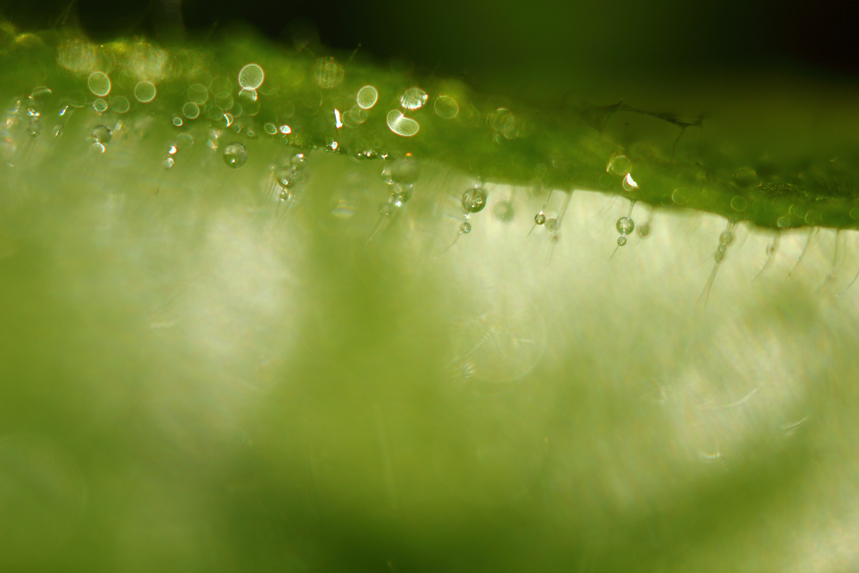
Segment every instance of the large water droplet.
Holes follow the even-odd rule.
[[[356,100],[358,107],[365,110],[370,109],[377,103],[378,97],[378,92],[374,86],[370,85],[366,85],[359,90],[357,94]]]
[[[396,134],[405,137],[411,137],[418,133],[420,126],[418,122],[405,116],[397,110],[390,110],[388,113],[386,118],[388,127]]]
[[[487,194],[483,188],[473,188],[465,191],[462,196],[462,205],[465,212],[470,213],[476,213],[482,210],[486,206]]]
[[[157,91],[155,85],[148,81],[141,81],[134,87],[134,95],[137,100],[142,103],[147,103],[152,101],[156,97]]]
[[[244,144],[236,142],[230,144],[225,147],[223,155],[224,161],[226,165],[232,168],[238,168],[242,166],[247,162],[248,156],[247,150]]]
[[[451,97],[446,95],[442,95],[435,99],[433,108],[436,115],[444,119],[453,119],[459,114],[459,107],[456,101]]]
[[[413,87],[406,90],[402,95],[400,99],[401,106],[406,109],[411,110],[420,109],[427,101],[428,97],[425,91],[417,87]]]
[[[99,125],[94,127],[91,133],[91,137],[98,143],[107,144],[111,139],[111,132],[105,125]]]
[[[257,64],[253,63],[245,66],[240,70],[238,77],[238,84],[243,88],[253,90],[258,89],[264,81],[265,76],[262,68]]]
[[[98,71],[89,74],[87,85],[91,92],[98,97],[102,97],[108,95],[111,89],[111,83],[109,78],[105,73]]]
[[[628,217],[622,217],[618,219],[616,226],[617,231],[622,235],[627,235],[631,233],[634,229],[635,225],[632,219]]]

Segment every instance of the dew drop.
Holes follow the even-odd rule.
[[[446,95],[437,96],[433,106],[434,112],[443,119],[454,119],[459,113],[459,107],[455,99]]]
[[[617,231],[622,235],[626,235],[631,234],[635,227],[633,220],[628,217],[622,217],[618,219],[616,226]]]
[[[416,87],[408,88],[401,96],[400,101],[402,107],[408,110],[417,110],[424,106],[427,101],[428,97],[427,93],[423,90]]]
[[[198,84],[193,84],[188,88],[187,95],[189,101],[199,105],[203,105],[208,101],[209,95],[208,89],[204,85],[197,83]]]
[[[257,102],[259,96],[257,91],[252,89],[244,88],[239,92],[238,97],[239,99],[247,104]]]
[[[617,245],[619,246],[623,246],[627,244],[627,239],[625,236],[621,236],[617,238]]]
[[[335,58],[331,57],[322,57],[317,60],[315,65],[313,74],[314,80],[317,86],[323,89],[332,89],[337,87],[342,83],[345,72],[343,66],[337,62]]]
[[[650,232],[650,225],[647,221],[640,226],[639,231],[638,233],[641,238],[644,238],[648,236]]]
[[[606,170],[609,173],[622,177],[626,175],[630,172],[632,165],[628,157],[619,154],[612,157],[607,165]]]
[[[622,182],[622,186],[624,190],[628,192],[632,192],[639,189],[637,182],[632,178],[631,173],[627,173],[624,178]]]
[[[89,89],[95,96],[102,97],[108,95],[111,89],[111,83],[109,78],[104,72],[97,71],[90,74],[87,83]]]
[[[478,187],[466,190],[462,196],[462,207],[466,213],[476,213],[482,210],[486,206],[487,194],[483,188]]]
[[[269,135],[276,135],[278,131],[277,127],[274,124],[270,123],[266,123],[263,128],[264,132]]]
[[[236,142],[230,144],[225,147],[223,155],[224,161],[226,165],[232,168],[238,168],[243,166],[247,162],[248,156],[247,150],[244,144]]]
[[[374,86],[370,85],[366,85],[359,90],[357,94],[356,100],[358,107],[364,110],[370,109],[378,102],[378,92]]]
[[[227,111],[233,108],[234,102],[232,95],[228,92],[218,92],[214,98],[214,105],[224,111]]]
[[[730,205],[733,210],[738,211],[744,211],[747,206],[747,201],[744,197],[740,196],[734,196],[731,200]]]
[[[42,127],[40,117],[32,117],[30,120],[26,129],[26,133],[31,137],[37,137],[41,132]]]
[[[171,169],[175,164],[175,159],[171,156],[168,155],[162,159],[162,166],[167,169]]]
[[[556,230],[558,222],[556,218],[550,218],[545,221],[545,226],[548,231],[553,232]]]
[[[104,144],[108,143],[111,139],[111,131],[106,126],[102,125],[96,125],[91,132],[91,136],[95,141],[99,143]]]
[[[721,233],[719,238],[720,246],[724,246],[726,247],[732,243],[734,239],[734,236],[732,232],[728,230],[726,230]]]
[[[100,98],[93,101],[93,108],[96,112],[101,113],[106,112],[108,108],[108,104],[106,100]]]
[[[137,100],[142,103],[149,103],[157,96],[157,90],[155,85],[148,81],[141,81],[134,87],[134,95]]]
[[[177,147],[183,149],[190,147],[194,144],[194,140],[193,136],[187,133],[182,133],[177,136]]]
[[[388,127],[396,134],[405,137],[411,137],[418,133],[420,127],[418,122],[410,118],[405,117],[402,113],[397,110],[390,110],[388,113],[386,118]]]
[[[183,105],[182,112],[185,117],[189,119],[196,119],[200,114],[200,108],[196,103],[188,101]]]
[[[412,186],[407,184],[406,185],[394,184],[394,190],[391,195],[391,202],[397,207],[402,207],[407,202],[408,202],[412,195]]]
[[[546,221],[546,216],[542,213],[538,213],[535,217],[535,224],[538,225],[543,225]]]
[[[172,121],[173,125],[177,127],[181,127],[183,125],[183,121],[181,117],[175,116]]]
[[[466,234],[470,233],[472,229],[472,227],[470,223],[466,221],[467,222],[463,222],[460,226],[460,229],[461,233]]]
[[[130,108],[130,104],[127,98],[123,96],[117,96],[110,99],[110,107],[117,113],[122,114],[128,112]]]
[[[243,88],[252,90],[256,90],[263,84],[265,76],[264,71],[258,64],[252,63],[244,66],[240,71],[238,75],[238,84]]]

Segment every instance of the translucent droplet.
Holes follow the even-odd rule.
[[[627,173],[624,178],[622,182],[622,186],[624,190],[628,192],[632,192],[640,188],[632,177],[631,173]]]
[[[726,230],[721,233],[719,238],[720,246],[727,246],[731,244],[734,240],[734,236],[732,232],[728,230]]]
[[[102,143],[98,142],[93,142],[90,149],[92,153],[97,154],[103,154],[106,150],[106,148]]]
[[[337,62],[335,58],[331,57],[322,57],[317,60],[313,72],[314,81],[319,88],[326,89],[332,89],[337,87],[342,83],[345,72],[343,66]]]
[[[555,218],[548,218],[545,222],[545,226],[548,231],[553,232],[556,230],[557,226],[557,219]]]
[[[463,234],[467,234],[471,232],[472,228],[471,224],[468,221],[464,222],[460,225],[460,230]]]
[[[278,185],[284,189],[289,187],[293,182],[293,178],[295,171],[293,167],[287,167],[282,169],[276,174],[275,178]]]
[[[627,239],[625,236],[621,236],[617,238],[617,245],[619,246],[623,246],[627,244]]]
[[[418,179],[420,172],[419,165],[412,155],[407,155],[402,158],[398,159],[383,169],[382,174],[383,180],[390,185],[395,183],[404,184],[409,184],[413,183]]]
[[[128,112],[130,108],[130,104],[127,98],[123,96],[117,96],[111,98],[110,103],[110,107],[117,113],[122,114]]]
[[[364,110],[370,109],[378,102],[378,92],[374,86],[370,85],[366,85],[359,90],[356,97],[357,106]]]
[[[106,112],[108,108],[108,104],[106,100],[100,98],[93,101],[93,108],[96,112],[101,113]]]
[[[195,103],[191,102],[187,102],[183,105],[182,112],[185,117],[189,119],[196,119],[200,114],[200,110],[199,106]]]
[[[514,210],[512,204],[508,201],[499,201],[495,206],[493,210],[493,214],[497,220],[504,222],[509,222],[513,219],[514,215]]]
[[[407,202],[408,202],[412,195],[412,186],[407,184],[402,186],[398,184],[394,186],[394,190],[391,195],[391,202],[398,207],[402,207]]]
[[[290,162],[293,166],[300,167],[306,165],[306,157],[304,153],[296,153],[291,157]]]
[[[274,124],[270,123],[266,123],[263,128],[265,133],[269,135],[276,135],[278,131],[277,127]]]
[[[416,87],[408,88],[401,96],[400,101],[402,107],[409,110],[414,110],[419,109],[424,106],[427,101],[428,97],[425,91]]]
[[[137,100],[142,103],[147,103],[152,101],[157,96],[157,90],[154,84],[148,81],[141,81],[134,87],[134,95]]]
[[[714,259],[716,263],[720,263],[724,258],[726,253],[726,247],[723,245],[719,245],[714,255]]]
[[[91,132],[91,137],[97,142],[104,144],[108,143],[111,139],[111,131],[106,126],[102,125],[96,125]]]
[[[368,117],[368,112],[357,105],[355,105],[346,112],[343,117],[345,124],[350,127],[355,127],[365,122]]]
[[[238,75],[238,84],[243,88],[252,90],[256,90],[263,84],[265,76],[262,68],[258,64],[252,63],[244,66],[240,71]]]
[[[89,89],[95,96],[102,97],[108,95],[111,89],[111,83],[109,78],[104,72],[97,71],[90,74],[87,83]]]
[[[203,105],[208,101],[209,95],[208,89],[204,85],[197,83],[198,84],[193,84],[188,88],[187,95],[189,101],[197,104],[198,105]]]
[[[247,150],[244,144],[236,142],[230,144],[225,147],[223,155],[224,161],[226,165],[232,168],[238,168],[242,166],[247,162],[248,156]]]
[[[462,196],[462,207],[466,213],[476,213],[482,210],[486,206],[487,194],[483,188],[473,188],[465,191]]]
[[[542,213],[538,213],[535,217],[534,221],[536,225],[543,225],[546,221],[546,216]]]
[[[622,235],[628,235],[633,231],[635,227],[634,222],[631,218],[627,217],[621,217],[617,222],[616,227],[617,231]]]
[[[748,187],[754,185],[758,180],[755,170],[749,167],[744,167],[735,172],[732,177],[741,187]]]
[[[175,161],[173,157],[171,156],[167,156],[162,159],[162,166],[166,168],[166,169],[170,169],[175,165]]]
[[[456,101],[451,97],[446,95],[442,95],[437,97],[434,103],[434,112],[440,117],[444,119],[454,119],[459,113],[459,107]]]
[[[692,194],[692,190],[685,188],[676,188],[672,193],[671,197],[673,202],[679,205],[686,205],[691,199]]]
[[[227,111],[233,108],[234,102],[232,95],[228,92],[220,92],[215,95],[214,100],[214,104],[223,111]]]
[[[398,135],[405,137],[411,137],[418,133],[420,127],[418,122],[410,118],[405,117],[402,113],[397,110],[390,110],[387,115],[387,124],[391,131]]]
[[[257,91],[252,89],[244,88],[239,92],[238,96],[240,100],[246,103],[250,103],[257,102],[259,96]]]
[[[624,155],[614,155],[607,164],[606,171],[609,173],[622,177],[629,173],[631,169],[631,161]]]
[[[650,224],[646,222],[640,226],[639,231],[638,233],[641,238],[644,238],[648,236],[650,232]]]
[[[744,197],[740,196],[734,196],[731,200],[730,204],[732,208],[736,211],[744,211],[747,206],[747,201]]]
[[[30,120],[26,129],[26,133],[31,137],[36,137],[40,134],[42,127],[39,117],[34,117],[30,119]]]
[[[187,133],[180,133],[177,137],[176,142],[177,140],[177,147],[183,149],[191,147],[194,143],[194,137]]]
[[[173,125],[177,127],[181,127],[183,125],[183,121],[181,117],[175,116],[172,121]]]

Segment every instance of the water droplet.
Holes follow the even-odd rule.
[[[400,101],[402,107],[409,110],[417,110],[424,106],[427,101],[428,97],[427,93],[423,90],[416,87],[408,88],[401,96]]]
[[[157,94],[157,90],[154,84],[148,81],[141,81],[134,87],[134,95],[137,100],[142,103],[147,103],[153,101]]]
[[[617,154],[612,157],[607,165],[606,170],[609,173],[622,177],[629,173],[631,169],[631,161],[624,155]]]
[[[635,227],[634,222],[631,218],[627,217],[622,217],[618,219],[616,226],[617,231],[622,235],[627,235],[633,232]]]
[[[167,156],[162,159],[162,166],[166,168],[167,169],[171,169],[175,164],[175,159],[171,156]]]
[[[420,171],[418,162],[411,155],[407,155],[393,162],[385,167],[382,172],[382,177],[384,181],[390,185],[395,183],[406,184],[414,183],[418,178]]]
[[[714,259],[717,264],[722,262],[725,256],[726,252],[726,247],[723,245],[719,245],[714,255]]]
[[[387,124],[391,131],[398,135],[405,137],[411,137],[418,133],[420,127],[418,122],[405,116],[397,110],[390,110],[387,115]]]
[[[622,182],[622,186],[624,190],[628,192],[632,192],[640,188],[632,177],[631,173],[627,173],[624,178]]]
[[[690,201],[692,194],[692,190],[685,188],[676,188],[672,193],[671,197],[673,202],[679,205],[686,205]]]
[[[356,99],[357,105],[364,110],[370,109],[378,102],[378,92],[374,86],[370,85],[364,86],[358,91]]]
[[[744,197],[740,196],[734,196],[731,200],[730,204],[732,209],[736,211],[744,211],[747,206],[747,201]]]
[[[104,144],[108,143],[111,139],[111,131],[106,126],[102,125],[98,125],[94,127],[91,133],[91,137],[97,142]]]
[[[266,123],[263,128],[264,132],[269,135],[276,135],[278,131],[277,127],[274,124],[270,123]]]
[[[728,230],[721,233],[719,238],[720,246],[727,246],[731,244],[734,240],[734,236],[732,232]]]
[[[754,169],[748,167],[744,167],[735,172],[732,177],[741,187],[749,187],[753,185],[757,182],[757,175]]]
[[[619,246],[623,246],[627,244],[627,239],[625,236],[621,236],[617,238],[617,245]]]
[[[535,217],[535,224],[538,225],[543,225],[546,221],[546,216],[542,213],[538,213]]]
[[[172,121],[173,125],[177,127],[181,127],[183,125],[183,121],[181,117],[175,116]]]
[[[237,94],[240,101],[247,103],[253,103],[257,102],[259,96],[257,91],[252,89],[244,88]]]
[[[296,153],[290,158],[290,163],[295,166],[298,167],[302,166],[306,164],[306,157],[304,153]]]
[[[252,63],[244,66],[240,71],[238,75],[238,84],[243,88],[254,90],[256,90],[263,84],[265,76],[264,71],[258,64]]]
[[[111,89],[111,83],[109,78],[104,72],[97,71],[90,74],[87,83],[88,87],[93,94],[99,97],[102,97],[108,95]]]
[[[359,125],[364,123],[368,117],[368,112],[357,105],[355,105],[346,112],[343,117],[345,124],[350,127],[356,127]]]
[[[545,224],[546,229],[550,232],[554,232],[556,230],[558,222],[556,218],[550,218],[546,219]]]
[[[40,133],[42,128],[41,121],[38,117],[34,117],[30,119],[30,120],[26,129],[26,133],[31,137],[37,137]]]
[[[499,201],[493,209],[493,214],[497,220],[504,222],[510,222],[514,216],[514,210],[511,202],[507,201]]]
[[[786,228],[791,226],[791,223],[789,217],[781,216],[777,221],[777,226],[781,228]]]
[[[332,89],[338,87],[343,80],[345,72],[343,66],[337,62],[335,58],[331,57],[322,57],[317,60],[315,65],[313,74],[314,80],[317,86],[323,89]]]
[[[472,229],[472,227],[470,223],[466,221],[467,222],[463,222],[460,226],[460,229],[461,233],[466,234],[470,233]]]
[[[486,206],[487,194],[483,188],[478,188],[467,189],[462,196],[462,207],[466,213],[476,213],[482,210]]]
[[[198,84],[193,84],[188,88],[187,95],[189,101],[201,105],[205,104],[208,101],[209,95],[208,89],[204,85],[197,83]]]
[[[459,107],[456,101],[451,97],[446,95],[437,96],[433,106],[434,112],[443,119],[454,119],[459,113]]]
[[[412,197],[412,186],[407,184],[405,185],[395,184],[394,189],[391,195],[391,202],[397,207],[401,207]]]
[[[641,225],[639,229],[639,233],[638,233],[641,238],[644,238],[648,236],[650,232],[650,224],[646,222],[645,223]]]
[[[232,95],[228,92],[218,92],[215,96],[213,101],[216,107],[220,108],[223,111],[227,111],[233,108],[234,102]]]
[[[119,114],[123,114],[129,111],[130,107],[129,101],[126,97],[122,96],[117,96],[110,99],[110,106],[113,110],[115,112]]]
[[[191,102],[187,102],[183,105],[182,112],[185,117],[189,119],[196,119],[200,114],[200,110],[199,106],[195,103]]]
[[[238,168],[243,166],[247,162],[248,156],[247,150],[244,144],[236,142],[230,144],[225,147],[223,155],[224,161],[226,165],[232,168]]]
[[[100,98],[93,101],[93,108],[96,112],[101,113],[106,112],[108,108],[108,104],[106,100]]]

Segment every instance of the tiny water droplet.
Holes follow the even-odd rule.
[[[486,206],[487,194],[483,188],[478,187],[466,190],[462,196],[462,207],[466,213],[476,213],[482,210]]]
[[[538,213],[535,217],[535,224],[538,225],[542,225],[546,222],[546,218],[544,214],[542,213]]]
[[[646,222],[640,226],[639,231],[639,235],[642,239],[648,236],[650,232],[650,224]]]
[[[384,168],[382,174],[383,180],[390,185],[395,183],[408,184],[414,183],[418,178],[420,171],[418,162],[412,156],[408,154],[402,158],[396,160]]]
[[[617,245],[619,246],[623,246],[627,244],[627,239],[625,236],[621,236],[617,238]]]
[[[226,165],[232,168],[238,168],[243,166],[247,162],[248,156],[247,150],[244,144],[236,142],[230,144],[225,147],[223,155],[224,161]]]
[[[405,137],[411,137],[417,134],[420,128],[419,122],[405,116],[397,110],[390,110],[387,114],[386,119],[389,129],[396,134]]]
[[[197,83],[199,84],[193,84],[188,88],[187,95],[189,101],[199,105],[205,104],[208,100],[209,96],[208,89],[204,85]]]
[[[622,217],[618,219],[616,226],[617,231],[622,235],[628,235],[633,231],[635,227],[634,222],[631,218],[627,217]]]
[[[264,71],[258,64],[252,63],[244,66],[240,71],[238,75],[238,84],[243,88],[253,90],[258,89],[264,81],[265,76]]]
[[[91,136],[96,142],[104,144],[108,143],[111,139],[111,131],[106,126],[102,125],[98,125],[91,131]]]
[[[631,173],[627,173],[624,178],[622,182],[622,186],[624,190],[628,192],[632,192],[639,189],[639,186],[636,181],[632,178]]]
[[[88,79],[87,85],[91,92],[98,97],[107,96],[111,89],[111,83],[109,77],[103,72],[97,71],[91,73]]]
[[[199,106],[195,103],[189,101],[184,104],[182,108],[182,112],[185,117],[189,119],[196,119],[200,114],[200,110]]]
[[[512,204],[508,201],[500,201],[494,206],[493,213],[495,218],[503,222],[508,222],[512,220],[514,216],[514,210]]]
[[[121,114],[128,112],[130,108],[130,104],[127,98],[123,96],[116,96],[111,98],[110,102],[110,106],[116,113]]]
[[[403,185],[399,184],[395,184],[394,189],[391,195],[391,202],[398,207],[402,207],[407,202],[408,202],[412,195],[412,186],[408,184]]]
[[[370,85],[366,85],[359,90],[356,97],[357,106],[364,110],[370,109],[377,103],[378,97],[378,92],[374,86]]]
[[[468,221],[464,222],[460,225],[460,230],[463,234],[467,234],[471,232],[472,228],[471,224]]]
[[[137,100],[142,103],[148,103],[155,99],[157,92],[155,85],[148,81],[141,81],[134,87],[134,95]]]
[[[428,97],[427,93],[423,90],[416,87],[408,88],[401,96],[400,101],[402,107],[409,110],[417,110],[424,106],[427,101]]]
[[[42,128],[41,121],[38,117],[32,117],[30,120],[26,129],[26,133],[31,137],[37,137],[40,133]]]
[[[162,159],[162,166],[167,169],[171,169],[175,165],[175,161],[173,157],[168,155]]]
[[[454,119],[459,113],[459,106],[455,99],[446,95],[440,95],[434,102],[433,107],[435,114],[443,119]]]
[[[172,121],[173,125],[177,127],[181,127],[183,125],[183,121],[182,118],[178,117],[174,117]]]
[[[106,100],[100,98],[93,101],[93,108],[96,112],[101,113],[106,112],[108,108],[108,104]]]
[[[553,232],[554,232],[557,226],[557,219],[555,218],[550,218],[545,221],[545,226],[548,231]]]
[[[732,232],[728,230],[721,233],[719,238],[720,246],[727,246],[731,244],[734,240],[734,236]]]
[[[339,86],[343,80],[345,72],[343,66],[337,62],[334,57],[322,57],[317,60],[313,70],[314,80],[317,86],[324,89],[331,89]]]

